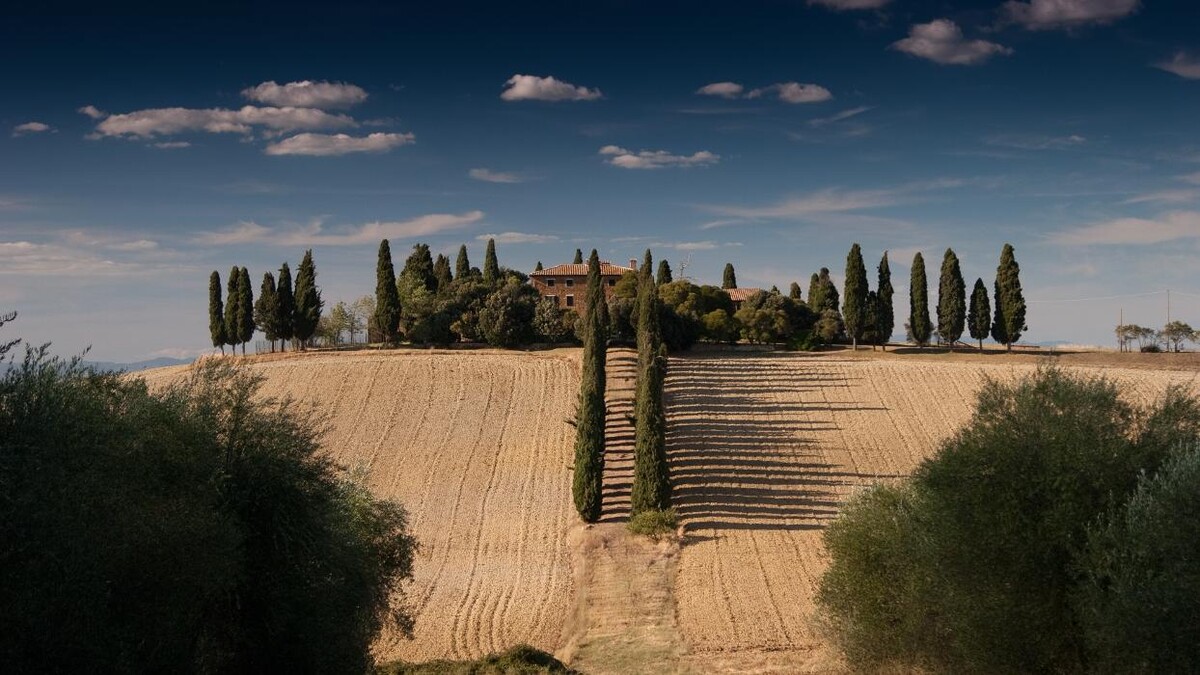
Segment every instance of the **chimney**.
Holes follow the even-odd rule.
[[[636,271],[637,269],[637,259],[635,258],[631,258],[629,262],[629,267]]]

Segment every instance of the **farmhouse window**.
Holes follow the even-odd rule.
[[[543,296],[543,299],[548,299],[552,300],[556,306],[560,305],[560,300],[559,296],[547,294]]]
[[[611,287],[615,286],[616,280],[611,278],[607,280],[607,285]]]
[[[547,278],[546,281],[546,286],[549,287],[554,287],[555,285],[555,279],[553,278]]]
[[[566,306],[569,307],[574,307],[574,296],[572,295],[567,295],[566,298]]]
[[[574,283],[574,280],[570,278],[566,278],[565,283],[566,287],[573,287]]]

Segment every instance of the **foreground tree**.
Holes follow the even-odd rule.
[[[252,340],[255,328],[254,315],[254,300],[252,290],[252,285],[247,267],[241,267],[239,279],[239,304],[237,317],[238,321],[238,336],[242,346],[243,355],[245,355],[245,345]]]
[[[853,350],[857,350],[858,340],[862,337],[865,327],[866,303],[868,291],[868,283],[866,275],[866,271],[859,244],[854,243],[848,253],[846,267],[845,290],[843,298],[843,320],[846,333],[851,338]]]
[[[483,281],[490,286],[494,286],[499,282],[500,276],[500,270],[496,253],[495,242],[494,238],[489,238],[486,249],[483,271]]]
[[[968,326],[971,337],[977,340],[980,351],[983,351],[982,340],[988,337],[991,321],[991,310],[986,287],[981,278],[977,278],[972,292],[968,314]]]
[[[1027,330],[1025,323],[1026,306],[1019,277],[1019,266],[1015,259],[1013,246],[1006,243],[1003,248],[995,282],[995,297],[994,310],[995,314],[992,327],[992,338],[1005,346],[1007,351],[1011,351],[1012,344],[1018,342],[1023,332]]]
[[[274,354],[276,341],[279,337],[277,328],[278,312],[278,299],[275,280],[271,273],[267,271],[264,275],[260,288],[260,293],[254,307],[253,318],[256,325],[264,334],[265,339],[270,342],[270,350]]]
[[[952,249],[948,248],[944,254],[939,281],[939,298],[937,307],[938,335],[952,348],[963,334],[966,312],[965,283],[961,273],[959,261]]]
[[[294,337],[294,325],[295,301],[290,269],[288,263],[284,261],[279,271],[277,286],[277,303],[276,307],[277,313],[277,333],[280,340],[280,351],[286,351],[286,343]]]
[[[377,280],[375,297],[376,303],[372,319],[373,326],[382,342],[393,344],[398,341],[398,334],[401,312],[395,274],[388,239],[383,239],[379,247],[376,272]],[[459,252],[459,267],[466,261],[466,250],[464,245]],[[460,272],[460,278],[464,278]]]
[[[886,344],[890,339],[895,327],[895,320],[893,300],[894,290],[891,280],[891,275],[887,252],[885,250],[878,267],[877,296],[877,320],[876,327],[879,343],[886,352]]]
[[[577,409],[573,480],[573,499],[576,510],[585,522],[595,522],[601,515],[601,493],[604,459],[606,410],[605,406],[606,326],[607,309],[600,271],[600,264],[597,252],[593,250],[589,258],[588,279],[582,323],[583,357],[580,394]]]
[[[323,304],[320,291],[316,284],[316,273],[311,248],[305,252],[299,268],[296,280],[295,293],[295,311],[293,323],[294,337],[302,347],[307,345],[316,331],[321,315]]]
[[[926,345],[930,338],[932,329],[928,306],[928,292],[925,265],[922,254],[918,251],[914,257],[911,270],[910,285],[910,304],[909,331],[911,339],[918,345],[922,347]]]
[[[635,412],[635,464],[631,495],[631,515],[636,516],[649,510],[665,510],[671,506],[671,490],[666,450],[666,420],[663,396],[668,357],[665,345],[659,344],[656,352],[639,375]]]
[[[8,672],[368,672],[373,665],[371,648],[384,626],[410,633],[413,617],[404,604],[403,588],[411,578],[415,544],[400,505],[375,499],[358,478],[344,475],[319,447],[319,422],[300,413],[301,408],[263,396],[253,375],[213,360],[196,367],[182,381],[150,391],[141,379],[98,372],[47,358],[42,349],[0,377],[0,463],[5,489],[0,505],[1,576],[0,655]]]
[[[209,324],[210,336],[213,347],[219,347],[224,355],[224,348],[226,343],[225,330],[224,305],[222,298],[222,292],[219,272],[215,270],[210,274],[209,289]]]

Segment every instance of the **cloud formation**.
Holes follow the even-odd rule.
[[[251,134],[257,127],[276,133],[285,133],[302,130],[350,128],[358,125],[351,117],[341,114],[333,114],[312,108],[280,107],[261,107],[248,105],[236,110],[219,108],[195,109],[178,107],[145,109],[121,114],[106,114],[91,106],[82,107],[79,112],[95,119],[101,119],[94,130],[98,137],[147,138],[193,132]]]
[[[394,148],[414,143],[416,137],[411,133],[393,133],[378,132],[359,137],[341,134],[302,133],[268,145],[264,152],[269,155],[333,156],[355,153],[378,153],[387,152]]]
[[[167,142],[156,142],[151,145],[158,149],[164,149],[168,150],[173,149],[181,149],[190,147],[192,143],[185,141],[171,141]]]
[[[322,81],[318,82],[306,80],[281,85],[271,80],[246,89],[241,92],[244,97],[250,100],[274,106],[328,109],[342,109],[351,107],[365,101],[369,94],[363,89],[353,84]]]
[[[1051,136],[1020,134],[1001,134],[988,137],[984,140],[988,145],[1025,150],[1046,150],[1065,149],[1082,146],[1087,143],[1086,137],[1078,134],[1072,134],[1065,136]]]
[[[689,156],[672,154],[666,151],[651,151],[645,150],[634,152],[615,145],[609,145],[601,148],[599,154],[610,157],[605,161],[611,165],[626,169],[659,169],[671,167],[684,167],[706,166],[718,163],[720,156],[708,151],[699,151]]]
[[[478,235],[475,239],[478,241],[486,241],[493,238],[497,244],[541,244],[559,241],[559,237],[552,235],[516,232],[511,231],[502,233],[484,234]]]
[[[745,97],[752,99],[775,93],[780,100],[793,104],[824,102],[831,99],[832,95],[829,90],[819,85],[806,83],[787,82],[773,84],[766,87],[751,90]]]
[[[864,190],[845,190],[834,188],[823,189],[803,196],[789,198],[779,202],[763,206],[701,205],[702,210],[726,217],[725,219],[703,224],[700,229],[711,229],[736,224],[745,220],[801,220],[809,217],[879,208],[911,202],[918,193],[961,187],[963,181],[953,179],[943,179],[933,181],[904,185],[892,188]]]
[[[1200,239],[1200,211],[1172,211],[1151,219],[1143,218],[1120,218],[1075,228],[1054,234],[1049,239],[1054,243],[1064,245],[1146,245],[1186,239]]]
[[[509,79],[506,83],[507,88],[501,93],[501,99],[507,101],[535,100],[556,102],[563,101],[588,101],[602,98],[602,94],[599,89],[591,89],[559,80],[551,76],[543,77],[530,75],[516,74]]]
[[[525,179],[516,173],[495,171],[485,168],[473,168],[468,171],[469,178],[485,182],[508,184],[522,183]]]
[[[828,117],[809,120],[809,125],[813,127],[822,127],[852,118],[872,110],[875,106],[861,106],[845,110]]]
[[[889,4],[892,0],[807,0],[808,6],[818,5],[834,11],[862,10],[871,9],[879,9]]]
[[[305,226],[286,229],[263,226],[253,222],[243,222],[232,228],[202,234],[196,239],[197,243],[212,245],[236,245],[254,243],[299,247],[304,246],[339,246],[377,244],[382,238],[400,239],[434,235],[463,228],[480,221],[484,216],[483,211],[475,210],[460,214],[428,214],[404,221],[380,221],[343,229],[335,232],[327,232],[320,221],[315,221]]]
[[[695,94],[699,95],[716,96],[729,99],[739,98],[744,90],[743,85],[733,82],[724,81],[722,82],[711,83],[696,90]]]
[[[1136,12],[1140,6],[1140,0],[1009,0],[1002,5],[1001,12],[1008,22],[1019,24],[1030,30],[1072,29],[1091,24],[1105,24],[1110,23]]]
[[[1155,67],[1187,79],[1200,79],[1200,58],[1194,57],[1183,51],[1177,51],[1170,60],[1155,64]]]
[[[14,127],[12,131],[12,136],[17,137],[29,134],[42,133],[54,130],[50,125],[40,122],[32,121],[26,123],[20,124]]]
[[[1008,55],[1012,53],[1011,49],[999,44],[980,39],[970,40],[965,39],[959,26],[949,19],[939,19],[923,24],[915,24],[911,27],[909,36],[892,44],[890,48],[943,65],[975,65],[984,63],[994,55]]]

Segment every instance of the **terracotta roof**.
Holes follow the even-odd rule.
[[[588,272],[588,264],[561,264],[538,271],[531,272],[531,276],[586,276]],[[619,276],[635,270],[632,268],[612,264],[606,261],[601,261],[600,266],[601,276]]]
[[[734,288],[726,290],[730,297],[735,302],[742,302],[756,294],[762,292],[762,289],[754,288]]]

